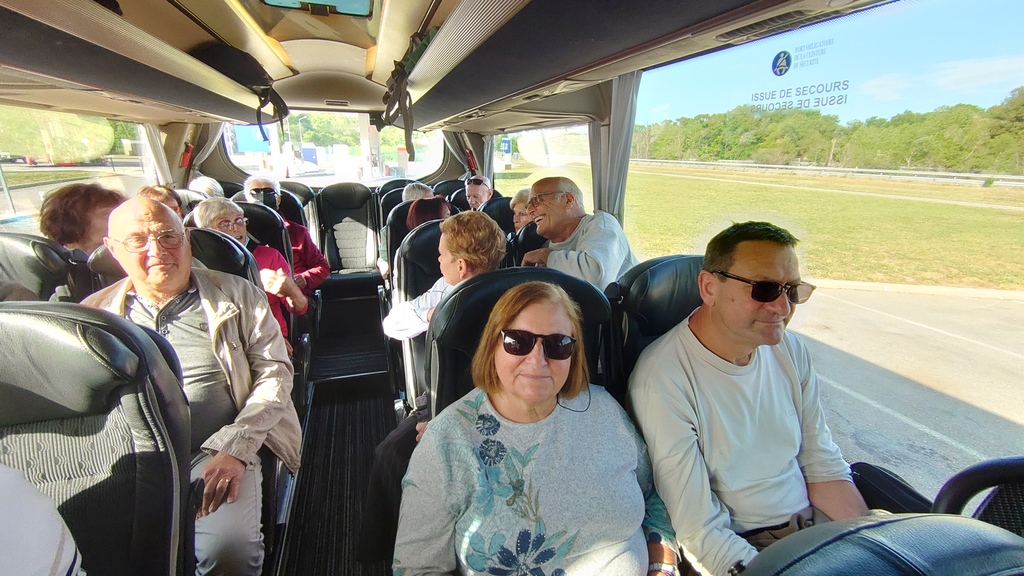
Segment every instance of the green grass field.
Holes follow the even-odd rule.
[[[82,170],[8,170],[4,175],[9,186],[13,186],[79,179],[86,179],[94,176],[95,174]]]
[[[702,253],[708,239],[731,222],[755,219],[772,221],[791,230],[799,239],[803,273],[806,277],[890,283],[991,288],[1024,290],[1024,212],[995,206],[1024,207],[1024,190],[952,184],[897,181],[854,177],[787,175],[718,170],[699,170],[633,165],[628,179],[624,227],[637,256],[646,258],[675,253]],[[495,186],[507,196],[546,175],[566,175],[577,181],[585,191],[591,189],[590,167],[577,165],[553,169],[516,165],[512,171],[496,174]],[[926,201],[921,199],[962,201],[978,204],[969,206]]]

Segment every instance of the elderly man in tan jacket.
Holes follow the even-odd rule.
[[[172,344],[181,362],[185,393],[189,400],[192,425],[192,480],[202,477],[206,485],[196,524],[197,574],[259,574],[264,554],[260,530],[261,470],[257,452],[264,443],[294,472],[300,464],[301,429],[290,395],[293,374],[279,326],[275,322],[262,289],[241,278],[209,270],[192,269],[189,236],[174,213],[164,205],[144,197],[125,202],[110,214],[105,244],[129,277],[89,297],[83,304],[108,310],[158,332]]]

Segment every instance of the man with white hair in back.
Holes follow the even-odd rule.
[[[434,196],[433,190],[428,186],[419,182],[413,182],[405,186],[402,193],[402,201],[404,202],[413,201],[419,199],[428,199]]]
[[[224,197],[224,191],[222,185],[216,180],[207,176],[201,176],[192,180],[188,185],[188,189],[197,192],[204,194],[209,198],[218,197]]]
[[[611,214],[604,212],[586,214],[580,189],[571,179],[563,177],[550,177],[539,180],[531,186],[527,207],[530,216],[536,224],[538,233],[549,241],[546,246],[526,253],[521,265],[549,267],[586,280],[601,290],[614,281],[638,262],[619,223]]]

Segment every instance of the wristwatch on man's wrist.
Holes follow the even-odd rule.
[[[648,572],[657,572],[671,576],[679,576],[677,565],[661,562],[650,562]]]

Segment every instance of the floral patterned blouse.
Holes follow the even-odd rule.
[[[443,411],[429,426],[413,455],[405,478],[393,569],[396,576],[451,573],[505,576],[647,575],[647,539],[675,540],[665,506],[654,489],[650,462],[645,445],[622,408],[600,386],[591,386],[572,400],[559,399],[559,406],[543,421],[525,424],[508,421],[493,408],[483,390],[474,390]]]

